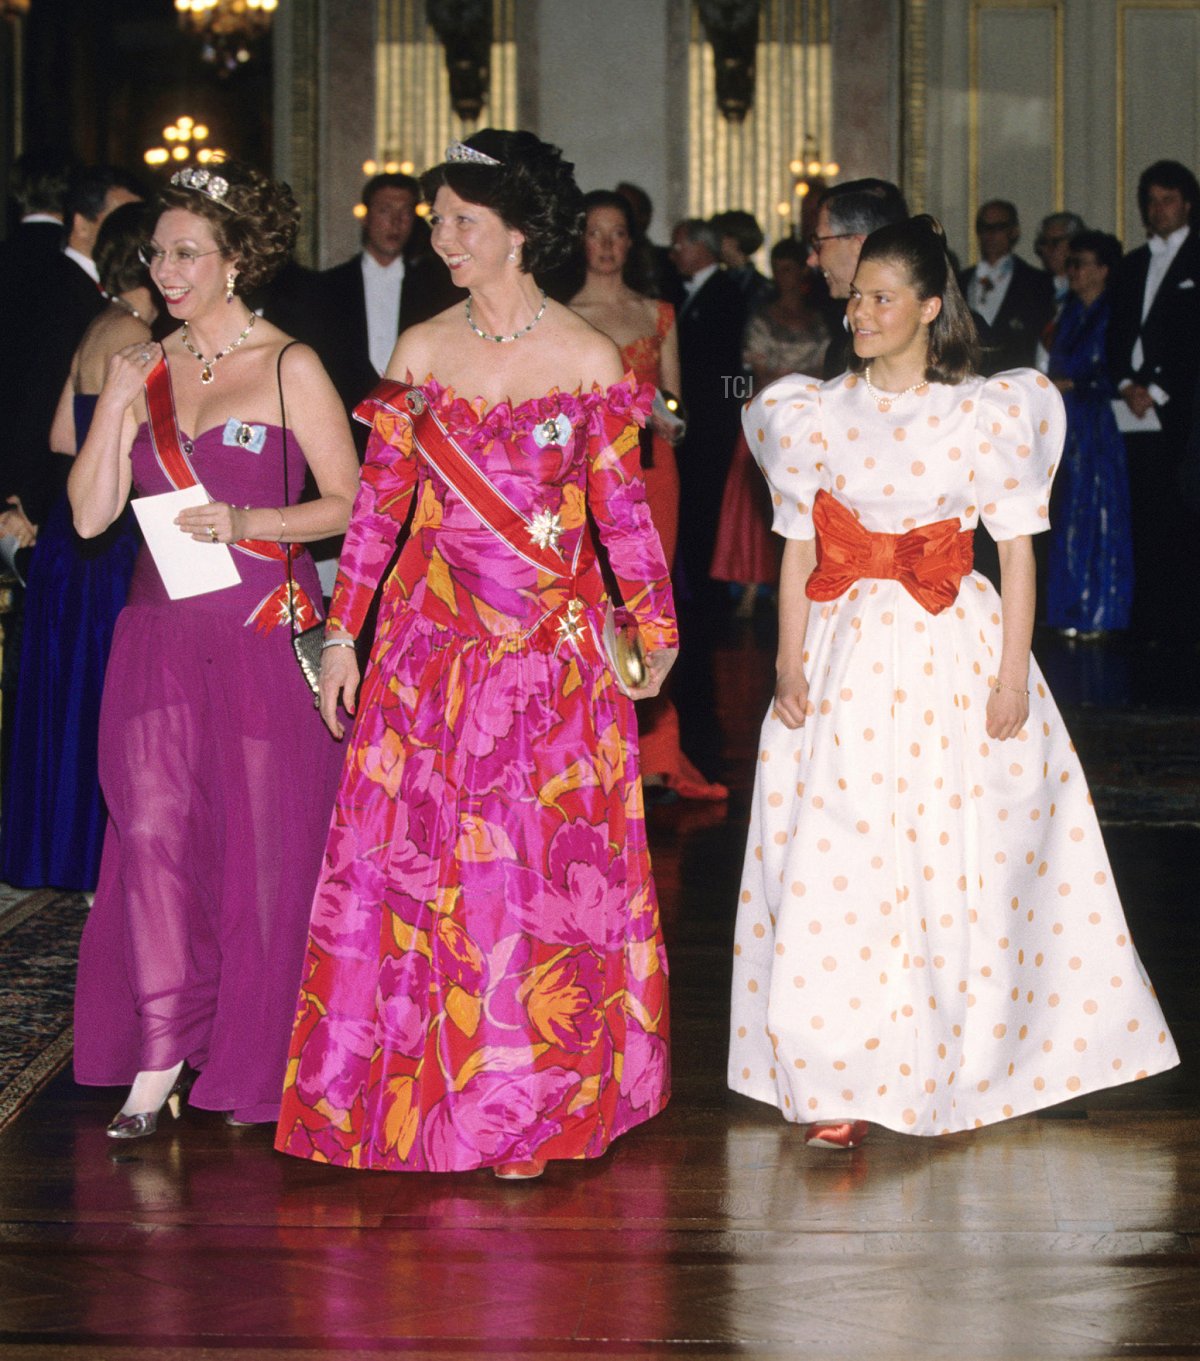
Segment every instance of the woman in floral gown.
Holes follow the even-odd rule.
[[[865,242],[848,303],[857,370],[824,383],[785,377],[763,391],[744,413],[748,439],[772,486],[776,530],[785,536],[776,693],[763,728],[736,930],[729,1083],[810,1127],[808,1142],[845,1149],[862,1141],[868,1119],[905,1133],[933,1135],[980,1126],[1171,1067],[1179,1058],[1132,944],[1079,761],[1030,650],[1035,604],[1031,535],[1046,527],[1050,486],[1063,443],[1063,404],[1047,378],[1025,369],[983,380],[973,373],[974,333],[935,224],[922,218],[876,231]],[[971,533],[981,518],[999,544],[1002,594],[971,569]]]
[[[666,564],[646,506],[637,439],[653,394],[622,374],[616,346],[541,292],[533,277],[570,249],[581,225],[581,198],[562,156],[530,134],[483,131],[452,147],[424,184],[433,201],[432,242],[469,298],[400,339],[385,380],[356,413],[374,427],[328,621],[320,694],[325,720],[338,735],[337,698],[352,708],[359,675],[352,644],[414,501],[411,531],[386,582],[316,897],[276,1144],[284,1153],[351,1167],[438,1172],[493,1167],[500,1176],[536,1177],[549,1160],[600,1156],[614,1137],[663,1109],[669,1090],[666,968],[645,837],[632,699],[656,694],[675,656],[676,632]],[[622,691],[600,645],[606,602],[586,525],[591,512],[648,655],[645,684]]]

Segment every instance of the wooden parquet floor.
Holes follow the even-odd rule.
[[[103,1130],[120,1094],[77,1089],[64,1073],[0,1137],[0,1347],[3,1361],[363,1357],[811,1357],[815,1360],[1200,1357],[1200,894],[1200,827],[1113,826],[1108,843],[1136,937],[1186,1061],[1174,1072],[985,1130],[924,1141],[874,1129],[865,1148],[847,1155],[810,1151],[775,1112],[724,1089],[729,948],[756,731],[770,672],[770,651],[740,633],[714,656],[725,769],[736,787],[729,808],[679,804],[652,812],[653,841],[673,967],[675,1095],[667,1114],[623,1139],[597,1164],[553,1166],[541,1182],[506,1186],[485,1173],[446,1177],[346,1173],[275,1156],[267,1129],[236,1130],[198,1111],[138,1146],[112,1145]]]

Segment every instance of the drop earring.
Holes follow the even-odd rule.
[[[234,296],[234,287],[237,277],[236,271],[231,270],[227,273],[226,282],[226,300],[227,304],[232,303]]]

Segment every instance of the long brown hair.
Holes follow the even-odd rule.
[[[909,220],[881,227],[865,239],[859,262],[876,261],[902,266],[920,301],[933,297],[941,299],[941,309],[929,327],[926,380],[954,385],[979,372],[980,350],[976,326],[951,265],[941,224],[930,215],[919,215]],[[849,367],[860,373],[866,363],[855,355]]]

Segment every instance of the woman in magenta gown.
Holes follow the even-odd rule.
[[[356,459],[341,403],[315,355],[251,312],[238,294],[265,281],[291,250],[299,215],[289,189],[230,162],[217,171],[180,170],[162,194],[146,254],[154,283],[180,327],[160,346],[143,342],[115,354],[68,487],[77,528],[85,538],[102,532],[121,513],[132,486],[140,499],[200,484],[209,502],[181,511],[176,519],[180,534],[230,556],[241,580],[223,589],[172,600],[148,548],[138,556],[128,603],[117,621],[100,716],[100,777],[109,812],[98,888],[81,944],[75,1009],[75,1074],[84,1085],[133,1085],[107,1133],[118,1140],[148,1136],[167,1100],[174,1114],[188,1084],[193,1105],[226,1112],[235,1123],[274,1121],[311,898],[337,773],[339,751],[322,727],[291,650],[287,556],[291,558],[296,622],[315,622],[321,598],[313,559],[300,545],[344,528],[356,486]],[[308,464],[320,495],[297,506]]]
[[[451,1172],[492,1166],[500,1176],[536,1177],[550,1160],[598,1157],[615,1137],[663,1109],[669,1090],[666,965],[645,837],[633,702],[657,692],[675,655],[676,632],[666,564],[646,504],[637,437],[652,395],[622,373],[616,346],[540,290],[533,276],[569,250],[583,216],[569,165],[531,134],[483,131],[448,149],[447,161],[426,176],[434,245],[469,298],[400,339],[385,380],[356,413],[374,427],[331,606],[321,684],[323,715],[337,732],[336,696],[352,699],[359,677],[352,645],[412,503],[412,530],[384,586],[376,638],[346,759],[314,909],[276,1146],[292,1155],[354,1168]],[[648,679],[623,693],[599,643],[606,601],[587,526],[590,511],[647,651]],[[550,552],[563,562],[562,572],[543,566]],[[471,490],[481,472],[492,490]]]

